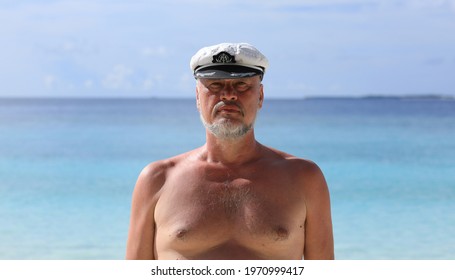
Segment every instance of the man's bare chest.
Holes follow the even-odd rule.
[[[176,246],[183,246],[202,243],[206,246],[215,246],[233,240],[252,247],[275,243],[290,244],[303,237],[303,230],[305,219],[305,207],[302,198],[287,179],[272,178],[268,175],[238,176],[238,174],[229,174],[230,176],[221,176],[214,174],[203,174],[203,176],[187,176],[184,181],[182,177],[176,178],[171,178],[167,181],[155,210],[156,215],[155,219],[157,234]]]

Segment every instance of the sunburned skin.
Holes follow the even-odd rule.
[[[265,160],[246,166],[240,171],[232,169],[228,172],[218,166],[192,160],[190,156],[175,159],[166,181],[160,192],[160,196],[154,211],[156,224],[155,232],[156,240],[155,256],[159,259],[203,259],[208,258],[275,259],[287,259],[290,254],[295,259],[302,259],[305,235],[304,229],[306,209],[303,198],[304,194],[292,181],[290,177],[275,177],[282,172],[277,163],[278,155],[268,151],[274,158],[274,170],[265,170],[259,172],[258,167],[266,169]],[[282,158],[282,169],[287,168],[287,159]]]
[[[256,141],[254,134],[254,124],[258,110],[263,106],[263,87],[259,76],[237,79],[198,79],[196,87],[196,104],[206,130],[206,143],[199,148],[171,158],[150,163],[140,174],[133,194],[130,227],[127,244],[126,259],[200,259],[268,259],[272,260],[285,259],[291,260],[312,259],[333,259],[333,238],[328,187],[321,171],[315,163],[263,145]]]

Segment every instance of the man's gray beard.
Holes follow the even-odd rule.
[[[228,140],[234,140],[242,137],[248,133],[252,129],[254,125],[254,121],[249,125],[243,123],[239,123],[233,122],[228,119],[223,119],[215,121],[213,124],[208,124],[200,112],[200,118],[203,124],[206,128],[209,131],[218,138]]]

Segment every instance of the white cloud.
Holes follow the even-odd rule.
[[[333,85],[329,86],[328,90],[331,92],[338,92],[342,90],[342,86],[338,84],[331,84]]]
[[[56,76],[50,74],[46,75],[43,79],[43,83],[44,81],[45,88],[49,90],[53,88],[54,85],[56,80]]]
[[[84,83],[84,87],[88,89],[89,89],[93,88],[94,82],[91,80],[86,80]]]
[[[62,50],[66,52],[70,52],[75,50],[75,44],[72,42],[66,41],[68,42],[64,42],[62,46]]]
[[[194,77],[191,75],[187,73],[183,73],[181,76],[180,81],[183,83],[194,82]]]
[[[158,83],[162,83],[165,79],[165,76],[162,74],[158,74],[154,76],[154,80],[158,82]]]
[[[147,91],[151,90],[154,86],[154,82],[152,78],[148,77],[150,78],[146,78],[143,82],[142,87],[143,90]]]
[[[317,89],[316,87],[308,85],[308,84],[300,82],[289,82],[287,86],[287,90],[294,92],[309,93],[316,91]]]
[[[412,0],[410,1],[404,1],[404,3],[407,3],[410,7],[421,8],[440,8],[455,7],[455,0]]]
[[[141,54],[144,56],[149,57],[157,56],[158,57],[163,57],[167,55],[168,53],[168,52],[167,48],[163,46],[158,46],[160,47],[145,47],[141,50]]]
[[[132,88],[132,84],[131,83],[130,78],[133,74],[133,69],[126,66],[122,64],[117,64],[112,70],[105,78],[102,82],[103,86],[108,89],[119,90],[128,90]]]
[[[183,92],[187,92],[190,90],[194,89],[195,85],[195,80],[193,76],[187,73],[183,73],[180,77],[180,81],[177,86],[177,89]]]
[[[4,42],[0,46],[0,76],[2,80],[0,92],[11,92],[26,95],[39,88],[39,94],[47,94],[44,90],[52,90],[52,94],[68,94],[67,84],[74,84],[78,90],[107,95],[118,95],[123,90],[136,90],[137,94],[177,94],[186,94],[194,88],[193,79],[187,65],[191,56],[200,47],[222,41],[248,41],[258,46],[271,60],[271,71],[266,82],[281,96],[283,87],[289,91],[285,94],[337,91],[327,85],[341,83],[343,92],[374,91],[378,87],[397,87],[386,81],[405,73],[418,72],[413,76],[418,77],[430,67],[434,77],[440,76],[439,80],[415,79],[416,89],[422,80],[429,80],[437,92],[453,90],[453,63],[448,63],[453,56],[455,20],[451,13],[455,10],[455,0],[279,0],[225,1],[221,4],[208,0],[185,1],[173,0],[152,2],[144,0],[132,1],[86,0],[77,1],[65,0],[25,0],[0,3],[0,33]],[[227,22],[218,21],[220,13],[231,15],[232,20]],[[301,66],[306,73],[304,84],[298,71],[292,71]],[[359,88],[358,75],[366,76],[363,88]],[[378,83],[368,77],[373,74],[387,82]],[[239,32],[238,26],[248,26],[248,32]],[[191,32],[200,27],[204,32]],[[405,88],[412,84],[402,82]],[[218,22],[211,26],[205,22]],[[171,16],[176,20],[166,21]]]
[[[420,12],[426,13],[430,10],[443,12],[450,11],[455,12],[455,0],[395,0],[391,1],[371,0],[308,0],[304,1],[296,0],[284,0],[282,1],[272,1],[266,2],[260,7],[266,7],[270,10],[275,10],[271,14],[275,14],[286,12],[292,14],[297,14],[303,11],[306,15],[315,14],[346,14],[350,16],[353,14],[360,16],[367,16],[372,13],[384,15],[388,13],[397,14]]]

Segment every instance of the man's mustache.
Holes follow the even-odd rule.
[[[213,113],[214,115],[219,111],[221,107],[226,106],[233,106],[237,107],[242,115],[242,116],[244,115],[244,111],[242,106],[238,103],[235,101],[220,101],[214,106]]]

